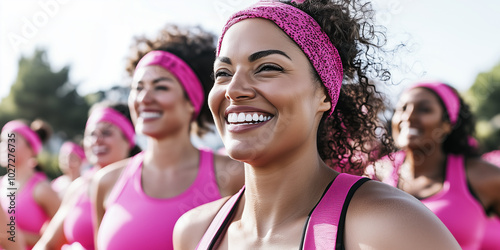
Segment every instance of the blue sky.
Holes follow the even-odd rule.
[[[171,22],[183,25],[200,25],[206,29],[218,34],[228,14],[256,1],[254,0],[195,0],[175,1],[145,0],[141,1],[127,0],[109,0],[105,1],[89,0],[0,0],[0,99],[8,95],[10,88],[16,77],[18,60],[21,55],[31,55],[36,47],[48,49],[48,57],[55,70],[67,65],[71,66],[70,82],[78,84],[79,94],[85,94],[108,88],[114,85],[123,84],[125,79],[124,60],[134,35],[154,35],[164,24]],[[396,44],[403,42],[407,45],[391,62],[399,66],[393,71],[394,81],[401,84],[386,90],[396,95],[407,84],[420,79],[438,79],[448,82],[461,91],[467,90],[479,72],[487,71],[500,61],[500,33],[498,18],[500,14],[500,1],[488,0],[469,1],[461,0],[376,0],[374,4],[378,11],[376,16],[379,22],[387,27],[389,43]]]

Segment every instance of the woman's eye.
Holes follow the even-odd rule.
[[[168,90],[168,87],[166,86],[157,86],[156,85],[155,90]]]
[[[227,77],[231,75],[226,71],[224,70],[219,70],[214,73],[215,79],[217,79],[219,77]]]
[[[268,71],[284,71],[282,70],[284,69],[279,66],[272,64],[265,64],[258,68],[257,72]]]

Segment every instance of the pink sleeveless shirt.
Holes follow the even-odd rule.
[[[87,192],[90,179],[97,170],[98,169],[94,168],[84,174],[81,178],[85,178],[86,180],[85,184],[81,187],[82,191],[79,195],[77,202],[67,215],[64,221],[63,228],[65,236],[67,240],[70,244],[78,242],[84,249],[89,250],[95,250],[94,241],[94,233],[90,199]]]
[[[49,216],[45,212],[38,204],[33,197],[34,188],[41,182],[48,180],[45,174],[41,172],[36,172],[15,195],[15,213],[9,214],[10,198],[3,194],[0,198],[2,205],[8,216],[15,216],[16,230],[23,230],[32,233],[39,234],[43,225],[50,220]],[[3,186],[6,183],[2,179],[2,190],[7,187]],[[27,249],[31,249],[31,247],[27,245]]]
[[[344,242],[344,231],[346,214],[351,199],[357,189],[369,179],[364,177],[341,173],[327,187],[323,195],[318,203],[309,214],[302,236],[301,244],[299,249],[345,249]],[[229,199],[221,208],[198,244],[196,250],[216,249],[219,245],[236,211],[239,201],[244,194],[245,186],[240,191]]]
[[[197,176],[193,184],[183,193],[175,197],[165,199],[153,198],[144,193],[141,182],[141,173],[144,153],[139,154],[132,158],[129,164],[124,170],[108,197],[109,204],[100,226],[98,234],[98,248],[107,250],[138,249],[173,249],[172,236],[174,225],[182,214],[195,207],[221,198],[215,175],[213,160],[213,154],[209,151],[200,150],[200,163]]]
[[[486,221],[485,218],[485,213],[481,204],[472,195],[468,187],[463,157],[459,155],[453,155],[449,154],[447,158],[446,174],[442,189],[437,193],[427,198],[421,199],[421,202],[437,215],[450,231],[463,249],[479,249],[484,234]],[[399,169],[404,160],[404,152],[398,152],[395,156],[393,175],[384,181],[384,182],[397,188],[399,177]]]

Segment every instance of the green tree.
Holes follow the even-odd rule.
[[[483,147],[484,152],[500,148],[500,62],[489,71],[478,74],[474,83],[467,92],[465,96],[466,100],[470,105],[478,121],[476,129],[479,142]]]
[[[30,121],[35,119],[40,118],[48,122],[53,128],[55,133],[63,137],[62,139],[69,139],[83,132],[89,107],[85,99],[78,94],[76,90],[76,86],[68,81],[69,77],[70,67],[67,66],[58,71],[53,71],[47,59],[46,51],[41,49],[36,49],[32,57],[22,57],[19,61],[18,73],[16,80],[12,86],[9,95],[2,100],[0,104],[0,126],[4,124],[10,120],[15,119],[25,119]]]

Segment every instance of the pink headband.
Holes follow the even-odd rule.
[[[141,67],[152,65],[158,65],[162,67],[167,70],[175,76],[182,85],[195,109],[193,120],[197,117],[200,112],[204,102],[204,92],[203,87],[199,79],[193,70],[189,66],[188,64],[181,59],[175,55],[165,51],[155,50],[146,54],[139,62],[136,68],[136,70]]]
[[[4,126],[1,133],[7,132],[15,132],[19,134],[24,137],[33,150],[36,156],[37,155],[39,154],[42,148],[42,142],[38,135],[28,126],[22,122],[21,121],[13,120],[15,121],[11,121],[4,125]]]
[[[78,144],[71,142],[66,142],[61,146],[60,150],[60,154],[70,154],[72,153],[79,157],[83,162],[86,158],[84,152],[84,150]]]
[[[342,62],[337,50],[332,43],[327,35],[313,18],[304,12],[290,5],[278,2],[258,2],[258,3],[244,10],[238,12],[231,16],[223,29],[222,35],[219,40],[217,51],[217,56],[219,56],[221,46],[224,35],[231,26],[240,21],[251,18],[263,18],[272,21],[286,33],[300,48],[305,54],[315,69],[324,85],[327,89],[330,97],[332,106],[329,115],[333,113],[338,100],[343,77],[343,73]]]
[[[459,115],[460,109],[460,103],[459,96],[447,85],[443,83],[437,82],[432,82],[430,83],[418,83],[411,86],[408,90],[416,88],[426,88],[432,91],[437,94],[444,104],[446,109],[452,126],[456,124]]]
[[[94,110],[88,119],[86,125],[86,129],[90,126],[94,126],[100,122],[108,122],[118,127],[122,132],[126,138],[129,142],[131,149],[136,145],[134,139],[135,133],[134,128],[132,124],[124,115],[117,111],[111,108],[105,107],[99,107]]]

